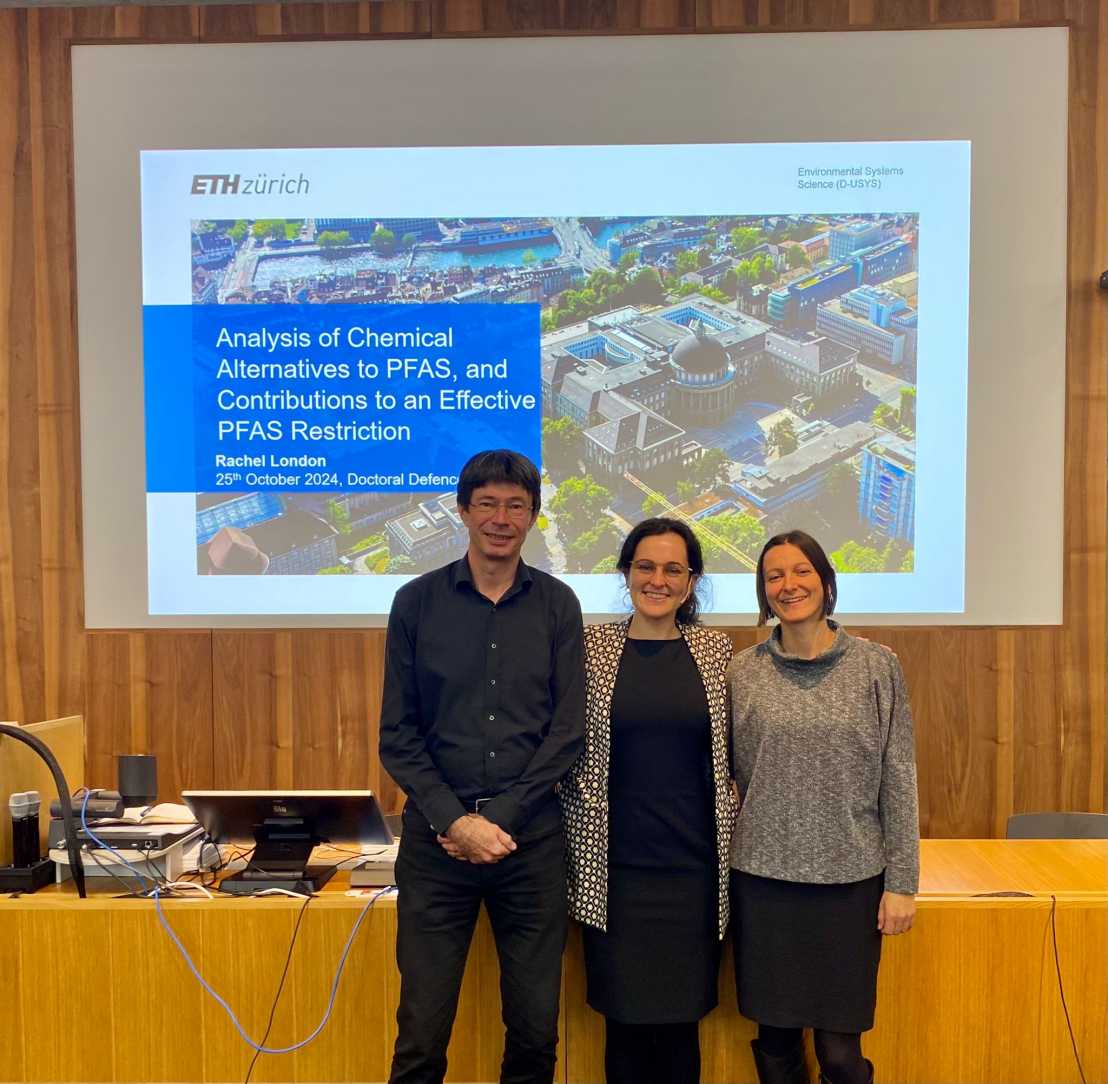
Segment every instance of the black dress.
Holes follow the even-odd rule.
[[[583,926],[589,1005],[606,1016],[628,1025],[695,1022],[716,1006],[720,947],[718,935],[718,874],[708,704],[698,670],[684,640],[626,640],[611,704],[607,932]]]

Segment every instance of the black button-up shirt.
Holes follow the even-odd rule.
[[[553,796],[554,787],[574,763],[583,745],[584,697],[583,636],[580,606],[571,589],[553,577],[520,563],[514,583],[495,604],[477,590],[466,558],[417,578],[397,591],[389,617],[380,737],[381,763],[436,831],[445,832],[457,818],[472,810],[475,799],[488,798],[479,811],[514,837]]]

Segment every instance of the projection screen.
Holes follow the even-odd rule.
[[[1065,30],[661,38],[75,47],[74,88],[87,621],[90,626],[380,624],[398,584],[465,551],[453,493],[460,463],[480,447],[510,445],[544,468],[543,510],[524,557],[568,580],[591,615],[622,609],[610,559],[629,524],[652,512],[681,516],[695,527],[709,556],[713,622],[742,623],[754,610],[752,563],[765,536],[795,524],[822,538],[840,569],[840,612],[878,622],[1049,624],[1060,620],[1065,296]]]

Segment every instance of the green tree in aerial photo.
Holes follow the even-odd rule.
[[[882,572],[886,570],[892,546],[891,542],[882,550],[862,545],[855,541],[848,540],[830,554],[831,561],[837,572],[845,573],[867,573]]]
[[[775,451],[778,456],[785,456],[796,450],[799,444],[794,427],[790,418],[785,417],[772,427],[766,437],[767,448]]]
[[[568,541],[593,529],[605,516],[605,511],[611,502],[612,494],[607,488],[595,482],[591,476],[567,478],[557,489],[554,497],[550,503],[550,509],[555,519],[562,538]]]
[[[558,419],[544,418],[542,424],[542,438],[543,460],[547,468],[564,475],[576,472],[583,449],[582,429],[571,417],[564,416]]]
[[[378,225],[370,239],[370,244],[373,251],[379,255],[390,255],[395,252],[397,245],[395,232]]]
[[[899,423],[902,428],[915,434],[916,429],[916,388],[909,386],[905,386],[900,389]]]

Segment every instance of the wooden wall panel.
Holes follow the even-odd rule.
[[[213,633],[212,660],[214,739],[214,787],[221,789],[281,787],[293,786],[291,738],[291,632],[219,632]]]
[[[1037,22],[1061,22],[1071,17],[1069,11],[1071,0],[1018,0],[1018,11],[1017,16],[1020,20],[1032,23]],[[1090,20],[1086,15],[1082,20],[1083,25],[1088,25]]]
[[[142,701],[145,712],[145,747],[133,751],[148,751],[157,757],[159,793],[163,800],[171,800],[184,788],[211,788],[214,784],[214,772],[211,635],[206,632],[181,632],[168,636],[144,637],[145,680]]]
[[[993,747],[995,695],[980,694],[989,674],[974,668],[974,645],[993,633],[966,634],[952,629],[946,636],[928,638],[925,650],[912,671],[912,697],[917,725],[927,833],[936,836],[987,836],[992,834],[993,784]],[[958,720],[957,725],[933,725],[935,720]],[[987,654],[990,644],[986,639],[982,645]]]
[[[142,37],[145,29],[144,8],[126,9],[110,7],[74,8],[69,14],[71,19],[70,34],[73,40],[111,40],[120,38]]]
[[[393,37],[746,31],[1041,24],[1066,20],[1071,27],[1070,187],[1064,627],[1027,629],[910,628],[862,630],[897,651],[912,688],[920,762],[921,816],[926,835],[1001,835],[1009,812],[1048,807],[1102,809],[1105,801],[1106,559],[1108,396],[1104,302],[1094,284],[1108,246],[1105,75],[1108,14],[1093,0],[464,0],[382,3],[0,9],[0,716],[27,719],[84,711],[88,720],[90,769],[101,782],[114,778],[113,754],[150,749],[159,755],[163,795],[181,786],[370,785],[394,808],[401,798],[375,758],[384,636],[380,631],[87,632],[83,628],[69,44],[78,41],[269,41],[310,37]],[[737,648],[757,641],[753,629],[731,630]]]
[[[999,0],[934,0],[931,6],[932,16],[936,21],[953,23],[976,22],[989,22],[998,18],[997,9],[1001,5]]]
[[[387,810],[399,810],[403,796],[380,767],[377,751],[384,636],[380,630],[296,632],[217,632],[213,639],[213,665],[215,728],[215,786],[224,787],[370,788],[378,792]]]
[[[30,215],[31,183],[26,20],[17,12],[4,12],[4,32],[0,37],[0,73],[5,93],[0,142],[3,167],[0,177],[3,231],[0,235],[0,282],[5,288],[0,297],[4,317],[0,318],[0,364],[3,430],[0,440],[0,479],[6,484],[0,506],[0,617],[3,621],[3,690],[9,707],[0,713],[5,718],[45,718],[44,661],[41,655],[40,528],[36,493],[39,487],[36,371],[33,346],[33,319],[25,304],[34,292],[34,250],[32,232],[22,227]],[[19,636],[20,629],[32,635]]]
[[[85,700],[86,746],[86,779],[81,782],[94,786],[114,787],[116,779],[114,756],[132,751],[131,715],[132,711],[131,682],[131,646],[133,642],[144,643],[143,633],[95,633],[88,634],[86,645],[90,683]],[[146,752],[141,746],[136,752]]]
[[[86,699],[87,783],[114,787],[117,779],[116,757],[121,754],[152,753],[157,757],[159,798],[174,801],[182,789],[212,787],[214,774],[211,655],[211,633],[201,631],[164,633],[153,636],[143,632],[91,632],[87,638],[89,676]]]
[[[1065,14],[1084,30],[1071,33],[1069,156],[1069,287],[1067,329],[1067,396],[1065,482],[1065,577],[1063,586],[1065,619],[1060,687],[1055,716],[1063,758],[1061,803],[1066,807],[1096,809],[1108,800],[1108,780],[1105,776],[1105,692],[1108,669],[1105,602],[1108,591],[1105,539],[1108,480],[1108,342],[1104,295],[1097,290],[1097,279],[1108,249],[1108,217],[1105,212],[1108,162],[1108,8],[1095,0],[1068,0]]]
[[[293,637],[294,731],[294,769],[297,786],[308,788],[332,787],[381,789],[381,773],[377,752],[383,666],[383,635],[380,631],[335,632],[323,634],[298,631]]]
[[[36,403],[38,446],[42,644],[46,717],[68,714],[67,706],[80,700],[84,687],[83,596],[81,545],[80,453],[75,309],[72,283],[74,243],[73,223],[70,76],[68,45],[69,13],[55,10],[30,23],[28,71],[32,184],[31,218],[20,225],[34,236],[33,298],[34,350],[37,374]]]
[[[1066,721],[1061,706],[1059,683],[1063,645],[1062,638],[1042,630],[1027,630],[1017,641],[1013,680],[1014,700],[1014,744],[1013,771],[1014,791],[1019,797],[1014,813],[1058,808],[1059,790],[1059,748]]]
[[[757,28],[759,24],[759,0],[709,0],[701,5],[698,27],[720,31],[734,31]]]
[[[769,21],[771,25],[792,30],[817,30],[832,27],[836,28],[846,26],[849,20],[850,8],[849,0],[827,0],[821,4],[820,0],[771,0],[768,9]]]

